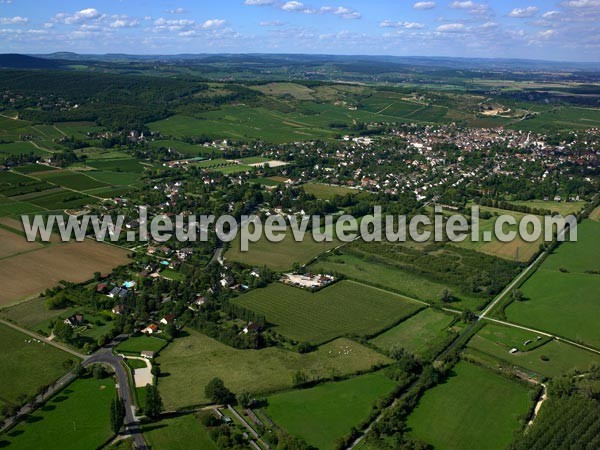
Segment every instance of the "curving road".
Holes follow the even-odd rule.
[[[122,341],[127,339],[127,335],[120,335],[109,344],[103,347],[93,354],[88,356],[82,354],[67,346],[23,328],[10,322],[0,319],[1,324],[9,327],[80,358],[84,367],[97,363],[108,365],[114,369],[119,395],[125,404],[126,414],[124,422],[125,431],[123,435],[132,437],[136,449],[147,450],[148,448],[134,413],[135,409],[135,404],[129,383],[128,374],[122,363],[122,357],[113,354],[113,349]],[[35,402],[25,405],[20,409],[15,417],[6,419],[0,431],[1,433],[13,426],[16,420],[35,411],[42,404],[54,395],[59,392],[77,377],[70,371],[52,385],[47,391],[36,397]]]
[[[96,363],[106,364],[111,366],[114,370],[118,388],[119,395],[125,404],[126,416],[124,422],[125,431],[124,435],[131,436],[134,442],[135,448],[140,450],[148,448],[134,413],[135,409],[135,404],[129,382],[128,374],[122,363],[122,357],[113,354],[113,349],[122,341],[128,338],[126,335],[120,335],[112,342],[99,350],[83,362],[85,366]]]

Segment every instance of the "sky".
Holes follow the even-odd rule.
[[[165,1],[133,0],[67,0],[53,1],[31,0],[0,0],[0,53],[49,53],[53,52],[155,54],[199,53],[301,53],[368,55],[479,57],[537,59],[600,62],[600,0],[458,0],[413,1],[399,0],[186,0]]]

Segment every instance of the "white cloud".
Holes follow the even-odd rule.
[[[18,16],[14,16],[16,17],[0,17],[0,24],[3,25],[20,25],[25,24],[29,22],[29,19],[24,17]]]
[[[276,20],[272,21],[263,21],[258,24],[262,27],[278,27],[286,25],[287,23],[282,21]]]
[[[436,7],[436,3],[433,1],[420,1],[415,3],[414,2],[413,8],[417,10],[428,10],[432,9]]]
[[[319,13],[330,13],[334,15],[338,16],[344,19],[361,19],[361,14],[349,8],[345,7],[338,7],[324,6],[319,9]]]
[[[538,34],[539,37],[543,39],[549,39],[556,35],[557,33],[557,31],[552,29],[548,29],[550,30],[540,31]]]
[[[66,24],[77,24],[82,23],[88,21],[101,19],[105,16],[98,11],[94,8],[87,8],[76,12],[72,14],[64,13],[59,13],[54,16],[53,21]]]
[[[509,17],[516,18],[528,18],[533,16],[538,12],[539,8],[534,6],[528,6],[530,7],[522,8],[516,8],[511,11],[508,15]]]
[[[270,5],[275,3],[275,0],[245,0],[244,3],[246,5],[258,5],[256,6]]]
[[[303,13],[307,9],[302,2],[296,1],[288,1],[281,6],[281,10],[282,9],[286,11],[303,11]]]
[[[600,7],[600,0],[570,0],[572,1],[567,1],[563,3],[563,5],[574,8]]]
[[[178,8],[171,9],[164,11],[170,14],[182,14],[187,12],[184,8],[180,7],[176,7]]]
[[[481,15],[487,13],[489,9],[486,4],[477,3],[469,0],[467,1],[455,1],[449,6],[454,9],[459,9],[468,10],[469,13],[476,15]]]
[[[542,16],[543,19],[550,20],[554,19],[560,16],[560,13],[557,11],[549,11],[545,13]]]
[[[221,19],[210,19],[205,21],[205,22],[201,24],[201,28],[206,29],[213,29],[222,27],[226,22],[225,20]]]
[[[108,25],[112,28],[132,28],[138,26],[140,22],[139,21],[138,19],[118,18],[117,18],[112,22]]]
[[[396,22],[388,20],[385,20],[380,23],[380,27],[385,28],[392,28],[415,29],[422,29],[426,26],[420,23],[402,21]]]
[[[465,30],[466,28],[464,24],[460,23],[451,23],[447,24],[441,25],[437,27],[436,31],[445,33],[450,32],[461,32]]]

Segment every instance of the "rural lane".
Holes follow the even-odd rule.
[[[93,354],[88,356],[80,353],[64,345],[30,331],[0,318],[0,323],[41,341],[82,359],[82,365],[86,367],[96,363],[109,365],[114,369],[119,395],[125,404],[126,414],[124,423],[126,435],[131,436],[134,441],[136,449],[143,450],[148,448],[146,444],[137,420],[134,415],[135,405],[129,383],[128,375],[122,363],[122,358],[113,354],[113,349],[122,341],[127,339],[127,335],[120,335],[107,345],[103,347]],[[13,426],[16,419],[31,413],[40,405],[59,392],[76,378],[73,373],[69,372],[59,379],[43,394],[36,396],[35,402],[23,406],[14,417],[6,419],[0,431],[1,432]]]
[[[28,330],[3,319],[0,319],[0,324],[7,326],[15,330],[25,334],[33,338],[41,341],[73,355],[83,360],[89,357],[67,346]]]

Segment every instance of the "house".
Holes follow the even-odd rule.
[[[194,302],[195,305],[200,306],[204,305],[206,302],[206,298],[203,296],[197,296],[197,297]]]
[[[122,299],[127,297],[129,293],[129,291],[125,288],[119,287],[115,287],[106,295],[111,298],[120,298]]]
[[[126,313],[127,307],[123,304],[116,304],[112,309],[112,313],[118,315],[120,315]]]
[[[165,316],[160,320],[160,322],[161,324],[166,325],[173,323],[175,321],[175,317],[173,314],[169,314]]]
[[[83,324],[84,320],[84,318],[83,314],[74,314],[64,320],[64,323],[74,328]]]
[[[155,354],[155,352],[153,351],[141,351],[141,353],[140,353],[142,357],[147,359],[150,360],[154,358]]]
[[[244,328],[243,330],[242,330],[244,334],[253,333],[257,333],[261,331],[262,327],[261,325],[251,322],[249,322]]]
[[[518,349],[516,348],[512,348],[509,353],[512,354],[514,354],[518,352]]]
[[[96,287],[96,292],[99,293],[104,294],[107,292],[108,288],[107,284],[105,283],[99,283]]]
[[[147,334],[151,334],[158,333],[159,331],[159,329],[157,325],[155,324],[150,324],[145,328],[141,330],[142,333]]]

